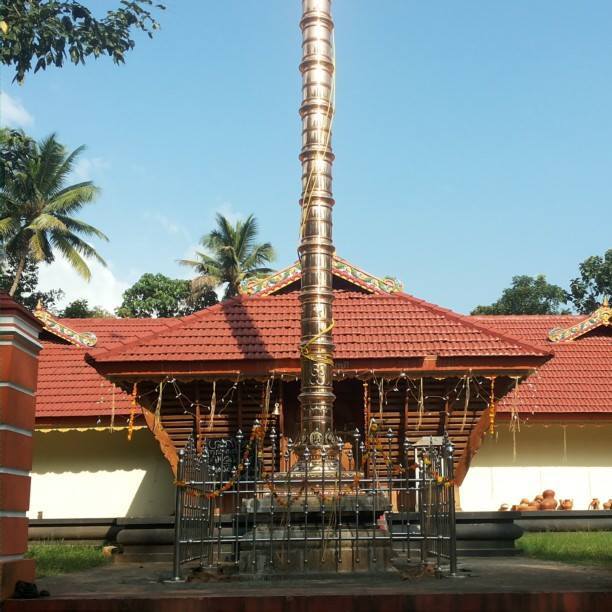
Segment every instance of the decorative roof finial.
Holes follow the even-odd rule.
[[[45,310],[40,301],[39,302],[33,315],[42,322],[45,330],[66,341],[77,346],[91,348],[97,344],[97,336],[92,332],[78,332],[61,323],[54,318],[52,314]]]
[[[549,331],[549,339],[553,342],[557,342],[573,340],[583,335],[592,330],[602,326],[606,327],[612,325],[612,307],[609,306],[609,301],[608,296],[604,296],[602,305],[590,315],[578,323],[567,328],[554,328]]]

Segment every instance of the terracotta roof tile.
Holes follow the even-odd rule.
[[[286,295],[242,297],[181,319],[71,319],[64,322],[77,331],[93,331],[99,339],[95,349],[89,351],[98,361],[162,361],[167,362],[251,359],[297,359],[299,336],[299,301],[296,293]],[[428,356],[545,356],[550,349],[541,343],[541,334],[525,335],[512,328],[498,327],[493,331],[474,318],[461,316],[405,294],[379,295],[337,291],[335,303],[336,326],[334,336],[338,360],[347,359]],[[48,336],[42,338],[44,347],[41,353],[37,399],[37,417],[103,416],[111,414],[113,402],[113,386],[85,360],[87,350]],[[116,414],[128,414],[130,407],[129,396],[115,387],[114,400]],[[530,341],[539,341],[541,346],[532,345]]]
[[[43,348],[40,354],[36,400],[36,418],[47,417],[102,416],[111,414],[113,402],[113,389],[116,415],[127,414],[130,408],[130,398],[101,375],[85,361],[86,348],[72,345],[45,332],[41,339]],[[79,332],[89,331],[96,334],[99,346],[116,346],[119,342],[132,339],[138,334],[150,334],[153,330],[167,325],[169,320],[159,319],[59,319],[64,323]]]
[[[471,319],[402,293],[386,295],[336,291],[334,305],[335,327],[333,333],[337,359],[376,358],[405,358],[435,355],[442,357],[469,356],[545,356],[549,351],[492,330]],[[98,363],[166,361],[180,362],[197,361],[275,359],[299,359],[300,326],[299,321],[300,304],[297,292],[283,295],[239,297],[182,319],[162,330],[157,330],[145,340],[126,340],[121,347],[103,347],[89,352]]]
[[[554,356],[525,381],[520,384],[516,406],[521,413],[612,413],[612,328],[599,328],[571,341],[552,343],[548,340],[548,332],[555,327],[566,328],[584,319],[584,316],[555,315],[533,316],[478,316],[473,319],[503,333],[512,335],[533,344],[552,349]],[[498,406],[501,412],[510,412],[514,400],[510,392]]]

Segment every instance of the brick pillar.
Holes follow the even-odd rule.
[[[28,524],[26,513],[29,508],[30,488],[30,472],[32,465],[32,431],[34,427],[35,405],[35,393],[37,381],[38,357],[41,345],[37,340],[42,326],[29,311],[19,305],[6,294],[0,294],[0,600],[10,596],[18,580],[34,582],[34,560],[24,559],[24,554],[27,550]]]

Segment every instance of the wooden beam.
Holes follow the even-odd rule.
[[[472,459],[479,449],[481,445],[489,425],[489,414],[486,407],[481,414],[479,420],[476,425],[472,430],[470,434],[465,448],[459,460],[455,473],[455,482],[460,486],[468,472]]]
[[[152,432],[155,438],[158,442],[163,455],[169,463],[176,479],[178,462],[178,454],[172,440],[161,424],[161,423],[155,424],[155,415],[149,410],[143,407],[142,410],[147,425]]]

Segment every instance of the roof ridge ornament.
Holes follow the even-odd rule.
[[[580,322],[567,328],[555,328],[551,329],[548,335],[550,341],[555,342],[569,341],[577,338],[596,328],[603,326],[603,327],[612,326],[612,307],[610,307],[608,296],[605,296],[600,307]]]
[[[388,294],[400,292],[404,289],[402,283],[396,279],[389,277],[379,278],[367,272],[334,254],[332,265],[332,274],[372,293],[384,293]],[[301,273],[301,265],[298,261],[283,269],[268,276],[244,280],[240,285],[241,295],[270,295],[299,280]]]
[[[78,332],[63,324],[56,320],[54,316],[44,308],[41,302],[39,301],[33,314],[38,319],[42,322],[45,330],[70,343],[82,347],[91,348],[95,346],[97,342],[97,336],[92,332]]]

